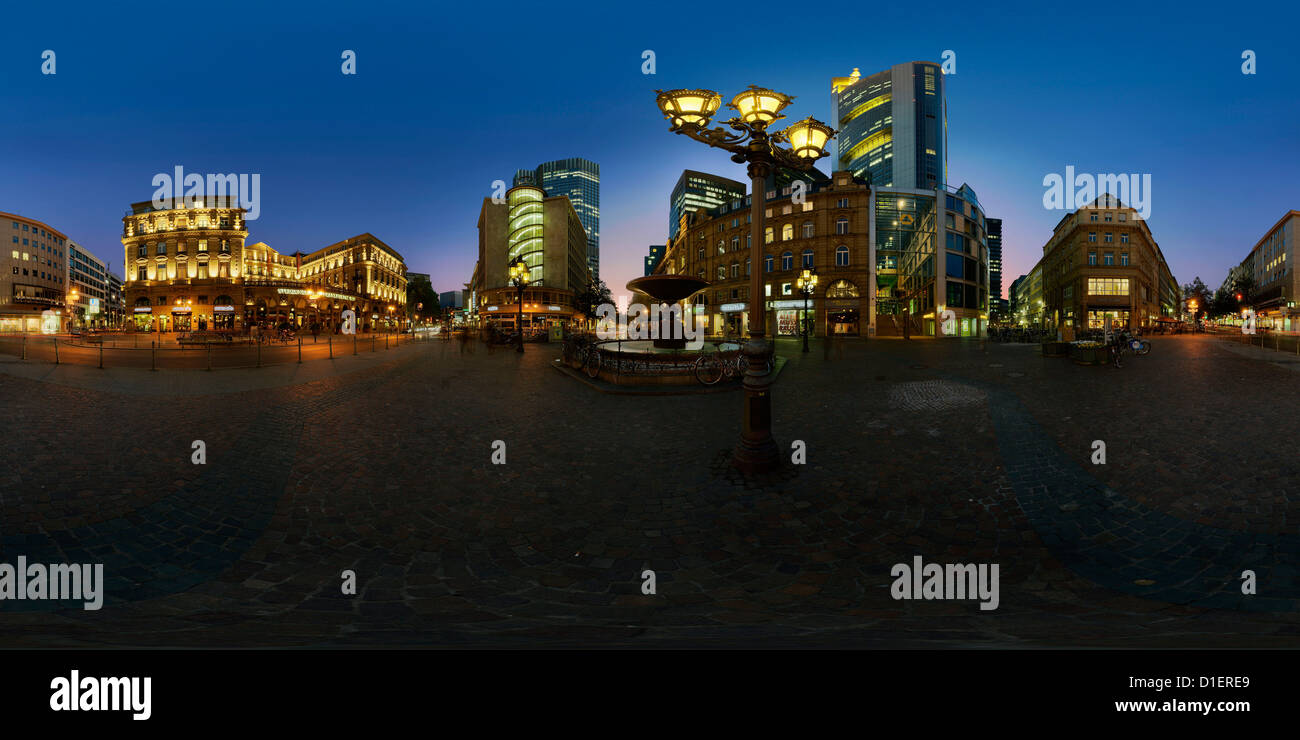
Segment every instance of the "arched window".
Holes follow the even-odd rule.
[[[836,222],[836,234],[849,234],[849,220],[845,217],[841,217]]]
[[[739,263],[733,262],[730,267],[731,277],[734,278],[739,278]]]
[[[774,267],[774,259],[772,255],[766,255],[764,258],[764,271],[769,273],[773,271]]]
[[[765,243],[773,243],[774,239],[774,231],[772,227],[765,227]]]
[[[844,245],[841,245],[836,248],[835,255],[835,265],[838,267],[845,267],[849,266],[849,251],[848,247]]]
[[[812,221],[805,221],[802,225],[802,234],[803,238],[810,238],[814,237],[815,233],[814,225]]]
[[[731,247],[733,252],[738,251],[739,247],[739,237],[733,237],[731,241]]]
[[[802,268],[812,268],[814,263],[814,253],[812,249],[805,249],[802,253]]]
[[[782,240],[786,241],[790,240],[794,238],[794,229],[793,224],[785,224],[782,228]]]
[[[781,257],[781,270],[789,270],[793,268],[793,255],[791,251],[784,251]]]
[[[214,305],[219,305],[224,306],[229,305],[233,305],[233,302],[230,296],[226,295],[221,295],[217,297]]]
[[[860,298],[860,294],[857,288],[852,282],[842,279],[834,282],[829,285],[826,290],[825,297],[829,299]]]

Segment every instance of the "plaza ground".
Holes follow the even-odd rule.
[[[55,366],[0,355],[0,405],[8,413],[0,482],[0,562],[104,562],[110,589],[102,612],[31,602],[0,602],[0,646],[301,646],[382,645],[1295,647],[1300,646],[1299,464],[1287,441],[1298,431],[1296,358],[1196,335],[1154,338],[1150,356],[1130,358],[1120,370],[1040,357],[1037,346],[957,341],[847,340],[840,358],[779,342],[787,362],[773,391],[774,427],[782,448],[804,441],[808,462],[762,480],[740,479],[726,464],[739,426],[740,393],[655,397],[605,395],[551,369],[555,345],[462,354],[455,343],[433,342],[303,364],[213,372]],[[890,597],[891,567],[920,555],[928,562],[1000,564],[1000,608],[982,612],[976,601],[897,601]],[[340,593],[343,570],[356,571],[358,595]],[[1240,574],[1257,573],[1257,595],[1241,595]],[[656,571],[657,595],[641,594],[641,573]],[[192,441],[206,442],[207,465],[191,464]],[[1106,443],[1106,464],[1091,462],[1096,440]],[[491,463],[497,440],[506,443],[506,464]]]

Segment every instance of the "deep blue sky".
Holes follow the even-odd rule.
[[[458,288],[469,278],[476,255],[478,208],[494,181],[547,160],[581,155],[602,165],[602,276],[616,292],[640,271],[647,244],[665,241],[668,193],[684,167],[744,177],[724,153],[668,133],[654,106],[654,88],[709,87],[729,96],[752,82],[799,96],[789,113],[830,121],[829,79],[858,67],[865,75],[903,61],[938,59],[945,48],[957,53],[957,74],[948,78],[950,181],[971,183],[990,215],[1005,219],[1005,285],[1032,265],[1061,214],[1042,208],[1043,176],[1073,164],[1079,172],[1139,172],[1153,175],[1152,229],[1180,283],[1200,274],[1212,287],[1289,208],[1300,209],[1300,65],[1294,39],[1300,14],[1279,3],[1107,5],[993,7],[987,3],[844,5],[774,3],[737,25],[715,3],[442,3],[320,2],[298,5],[260,3],[138,4],[131,11],[94,5],[25,3],[8,9],[5,46],[0,47],[0,209],[47,221],[121,270],[120,219],[129,203],[151,198],[153,175],[182,164],[188,172],[261,173],[261,212],[249,235],[284,252],[308,251],[368,230],[401,251],[412,271],[430,272],[439,291]],[[358,76],[340,74],[342,49],[358,52]],[[1242,49],[1258,53],[1258,75],[1241,75]],[[41,51],[57,52],[57,76],[40,75]],[[641,75],[643,49],[657,52],[657,76]],[[758,48],[766,32],[778,35],[777,45]]]

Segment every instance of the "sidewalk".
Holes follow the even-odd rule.
[[[318,359],[307,362],[270,365],[259,368],[234,368],[209,371],[201,369],[162,369],[155,372],[145,368],[108,367],[102,370],[93,366],[25,361],[16,356],[0,354],[0,376],[7,375],[76,388],[130,395],[217,395],[253,390],[297,385],[365,370],[391,362],[407,361],[415,357],[422,347],[431,347],[431,343],[417,342],[385,351],[343,354],[332,359]]]

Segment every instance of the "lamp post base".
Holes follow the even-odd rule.
[[[743,421],[741,437],[733,452],[732,465],[744,475],[772,472],[781,466],[780,451],[771,433],[771,408],[770,379],[767,369],[767,362],[771,349],[761,335],[752,335],[742,350],[747,360],[748,367],[743,383],[744,395]]]

